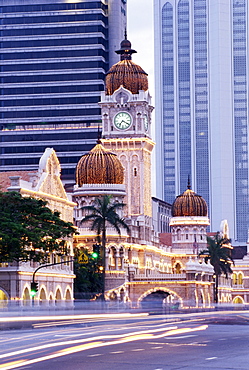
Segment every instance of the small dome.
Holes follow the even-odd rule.
[[[135,64],[132,60],[128,60],[124,59],[111,67],[106,76],[106,95],[112,95],[121,85],[125,88],[129,90],[133,94],[138,94],[140,89],[145,91],[148,90],[148,81],[147,74],[139,65]]]
[[[123,167],[116,154],[112,153],[108,151],[103,147],[101,143],[98,143],[90,152],[82,156],[77,165],[76,170],[76,184],[81,187],[84,184],[123,184],[124,178],[124,171]]]
[[[200,196],[195,193],[194,191],[190,189],[189,185],[188,188],[185,192],[178,196],[177,197],[173,203],[172,208],[172,216],[174,217],[195,216],[202,216],[206,217],[207,215],[207,204],[205,200]]]
[[[131,42],[129,40],[125,39],[121,42],[120,46],[120,50],[124,50],[131,49]]]

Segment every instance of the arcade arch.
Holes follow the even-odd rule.
[[[163,287],[159,287],[157,288],[151,289],[147,291],[140,296],[138,300],[138,305],[145,306],[145,307],[149,305],[149,303],[155,302],[155,306],[162,308],[167,306],[168,305],[172,305],[176,308],[177,306],[177,308],[182,305],[182,298],[175,292]]]
[[[45,290],[45,289],[43,286],[40,291],[39,298],[40,304],[43,305],[47,303],[47,296]]]
[[[62,293],[60,288],[59,286],[56,290],[55,299],[55,303],[56,305],[60,305],[62,301]]]
[[[0,288],[0,308],[6,307],[8,303],[9,297],[6,291],[2,288]]]
[[[233,303],[236,304],[244,304],[245,303],[243,298],[239,296],[237,296],[233,299]]]
[[[69,287],[66,289],[65,298],[66,299],[64,300],[69,301],[71,302],[72,298],[72,293]]]
[[[24,307],[25,306],[29,306],[31,303],[30,295],[30,291],[28,287],[26,286],[24,289],[22,297]]]

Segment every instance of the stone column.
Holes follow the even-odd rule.
[[[114,257],[115,261],[115,270],[118,270],[118,261],[119,255],[117,252]]]
[[[121,265],[120,269],[123,270],[124,270],[124,256],[120,256],[120,261]]]

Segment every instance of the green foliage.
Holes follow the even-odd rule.
[[[87,215],[80,221],[83,223],[89,223],[89,228],[97,232],[97,239],[100,244],[101,242],[101,255],[100,259],[96,259],[97,265],[99,262],[102,264],[101,281],[101,285],[102,289],[97,291],[102,291],[102,298],[104,301],[105,283],[105,257],[106,235],[106,231],[108,224],[116,229],[119,235],[121,235],[121,227],[125,228],[129,233],[129,228],[124,219],[120,217],[117,211],[125,206],[125,204],[117,202],[113,199],[111,195],[106,195],[104,196],[95,198],[94,204],[89,206],[83,206],[82,209],[87,211]],[[96,277],[96,274],[88,270],[89,278],[92,285],[90,285],[91,287],[95,284],[92,279],[96,279],[96,283],[99,287],[99,277]]]
[[[104,195],[106,196],[95,198],[94,205],[86,206],[82,207],[82,209],[92,213],[87,214],[80,222],[85,223],[90,222],[91,226],[90,225],[91,230],[97,231],[98,240],[99,244],[101,242],[103,247],[105,247],[106,241],[106,229],[108,224],[116,229],[119,235],[121,235],[121,227],[125,228],[129,233],[129,228],[124,219],[120,217],[117,211],[125,206],[125,204],[114,201],[111,195]]]
[[[71,237],[75,231],[75,229],[72,223],[63,221],[60,217],[59,212],[52,212],[46,205],[48,203],[40,199],[29,197],[22,197],[18,192],[0,192],[0,262],[23,261],[33,260],[40,262],[46,262],[46,257],[49,252],[57,251],[67,254],[66,242],[63,238]]]
[[[207,249],[200,252],[200,255],[204,257],[205,264],[210,260],[210,264],[214,267],[214,271],[216,275],[220,276],[223,272],[227,278],[228,277],[228,273],[232,273],[231,265],[233,262],[232,255],[231,257],[230,239],[220,237],[219,231],[214,237],[207,237],[207,245],[208,243]]]
[[[76,276],[74,283],[74,289],[75,293],[101,293],[103,285],[103,272],[101,269],[101,260],[92,258],[91,254],[86,248],[83,252],[89,257],[88,258],[88,263],[84,264],[81,264],[77,262],[79,254],[83,251],[76,249],[75,248],[75,253],[74,272]]]
[[[230,246],[231,240],[229,239],[220,237],[220,233],[218,231],[213,238],[207,236],[207,249],[200,252],[199,255],[204,258],[205,263],[211,262],[210,263],[214,268],[215,275],[214,298],[215,303],[218,303],[218,295],[219,277],[223,272],[228,279],[228,274],[233,272],[231,268],[233,261],[231,254],[231,250]]]

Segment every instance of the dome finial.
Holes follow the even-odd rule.
[[[97,144],[101,144],[101,135],[102,137],[100,130],[100,126],[98,123],[98,127],[97,140]]]
[[[138,53],[133,49],[131,47],[131,43],[128,39],[127,41],[127,31],[125,27],[124,39],[121,43],[120,45],[120,49],[116,51],[114,51],[118,54],[120,54],[120,60],[131,60],[132,58],[132,54],[134,53]]]
[[[187,188],[190,189],[191,189],[190,175],[188,175],[188,183]]]

